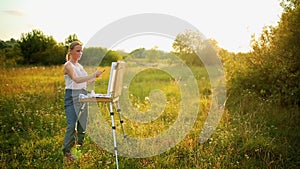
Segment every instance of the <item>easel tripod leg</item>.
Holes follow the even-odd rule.
[[[119,168],[118,163],[118,156],[117,147],[116,132],[116,128],[114,122],[114,117],[113,104],[111,101],[109,106],[110,108],[110,112],[112,127],[113,140],[114,144],[114,149],[116,161],[116,165],[117,169]]]
[[[116,108],[119,115],[119,117],[120,121],[123,134],[124,138],[126,139],[127,136],[126,136],[123,124],[124,122],[122,119],[121,114],[121,110],[119,104],[119,102],[115,102]]]

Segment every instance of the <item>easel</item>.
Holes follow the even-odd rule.
[[[123,125],[123,121],[121,118],[121,110],[119,106],[119,96],[121,95],[123,79],[125,68],[125,62],[121,61],[117,61],[119,62],[112,62],[110,74],[109,84],[108,85],[107,94],[95,94],[84,96],[79,98],[79,102],[82,102],[83,104],[80,110],[80,112],[83,110],[86,105],[90,102],[104,102],[109,103],[110,114],[112,127],[113,140],[114,144],[114,150],[116,162],[116,165],[117,169],[119,168],[118,163],[118,154],[117,147],[116,132],[116,128],[114,122],[114,117],[113,104],[115,104],[117,112],[118,112],[124,138],[126,138],[126,137]]]

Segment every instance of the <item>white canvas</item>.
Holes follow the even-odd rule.
[[[110,77],[109,81],[107,94],[114,98],[118,98],[121,94],[122,88],[123,79],[125,70],[125,65],[126,63],[122,61],[117,61],[119,62],[112,62],[111,68]]]

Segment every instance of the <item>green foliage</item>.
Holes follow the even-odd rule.
[[[17,42],[15,39],[11,38],[10,40],[5,42],[5,41],[0,40],[0,49],[12,48]]]
[[[43,52],[42,51],[40,57],[43,57],[43,60],[41,62],[42,65],[49,65],[47,66],[54,65],[60,65],[64,63],[65,61],[65,56],[64,58],[66,51],[65,46],[63,44],[60,43],[48,48]]]
[[[40,30],[32,30],[34,31],[28,33],[22,34],[20,40],[18,40],[18,44],[20,48],[24,58],[24,63],[27,64],[36,64],[41,63],[44,58],[42,53],[48,48],[54,46],[56,43],[52,36],[48,37],[43,34]]]
[[[11,39],[11,40],[5,42],[1,40],[0,41],[0,67],[13,67],[22,62],[23,58],[20,50],[15,39]]]
[[[116,62],[116,61],[124,59],[122,57],[117,51],[110,50],[106,53],[105,54],[100,64],[100,66],[110,66],[112,62]]]
[[[129,53],[129,55],[135,58],[145,58],[146,56],[146,49],[144,48],[138,48],[140,49],[136,49]]]
[[[57,138],[62,134],[61,126],[65,124],[64,119],[65,119],[63,109],[63,91],[64,87],[63,78],[59,75],[62,69],[61,67],[54,67],[50,68],[40,67],[34,67],[32,68],[0,69],[2,81],[0,85],[2,89],[0,95],[0,123],[1,127],[0,144],[0,168],[43,168],[58,164],[61,160],[61,153],[56,150],[61,147],[57,142],[61,142],[61,138]]]
[[[217,53],[218,46],[216,41],[211,39],[205,39],[205,38],[200,32],[189,30],[186,31],[186,32],[178,34],[175,39],[173,43],[174,54],[178,56],[183,60],[184,60],[186,64],[191,65],[197,65],[201,66],[206,65],[206,66],[210,65],[217,64],[219,63]]]
[[[146,158],[129,158],[119,156],[119,168],[175,168],[224,168],[297,168],[299,164],[299,129],[298,120],[300,116],[299,107],[282,107],[267,100],[259,99],[255,93],[246,95],[242,94],[238,97],[229,97],[223,117],[217,129],[208,141],[200,145],[198,143],[198,137],[210,106],[209,96],[200,97],[201,106],[197,120],[189,134],[175,147],[159,155]],[[66,161],[61,151],[66,123],[63,105],[64,83],[61,66],[57,67],[43,67],[0,69],[0,87],[6,90],[1,90],[0,105],[0,168],[115,168],[115,161],[114,154],[107,152],[93,142],[88,136],[82,150],[75,148],[71,151],[79,158],[74,162]],[[172,110],[178,106],[179,102],[174,98],[178,97],[179,91],[174,80],[167,73],[154,69],[147,69],[133,79],[133,84],[130,88],[132,104],[142,110],[148,109],[150,104],[145,98],[151,89],[159,88],[165,92],[170,99],[166,111],[159,119],[169,123],[159,123],[155,122],[151,126],[135,124],[128,119],[124,119],[127,133],[132,135],[142,133],[146,137],[152,133],[156,134],[161,133],[161,128],[170,126],[177,116]],[[205,69],[197,67],[191,67],[194,73],[199,84],[200,91],[204,91],[209,85]],[[101,80],[96,82],[106,87],[109,76],[106,73]],[[139,87],[140,83],[146,88]],[[108,119],[110,115],[104,114]],[[151,86],[146,84],[152,82]]]
[[[171,53],[162,51],[157,49],[157,47],[155,47],[149,50],[144,49],[146,48],[142,48],[136,49],[132,51],[128,54],[129,56],[135,59],[142,59],[147,58],[147,61],[151,63],[152,62],[156,62],[158,58],[159,59],[166,59],[174,57],[175,56]]]
[[[67,46],[69,42],[75,40],[79,40],[75,34],[69,36],[66,40],[65,44],[61,43],[57,43],[52,36],[48,36],[44,35],[42,31],[38,30],[33,30],[32,32],[24,33],[21,36],[19,40],[12,39],[5,42],[1,40],[0,43],[0,55],[1,67],[15,67],[19,65],[62,65],[65,61],[65,56],[67,52]]]
[[[253,51],[246,54],[239,53],[237,54],[233,54],[233,58],[230,54],[223,53],[223,55],[228,55],[224,60],[226,64],[225,66],[230,76],[229,85],[231,91],[235,91],[235,94],[239,94],[243,91],[255,92],[259,96],[266,99],[270,99],[275,102],[282,105],[300,104],[300,88],[299,84],[300,78],[300,45],[299,41],[300,37],[300,5],[289,8],[283,12],[281,19],[277,26],[268,26],[264,28],[261,35],[257,40],[253,36],[252,45]]]
[[[285,0],[281,3],[285,10],[277,27],[269,26],[264,28],[261,36],[257,40],[253,36],[252,45],[253,50],[249,53],[233,53],[218,47],[216,41],[203,39],[198,32],[186,32],[178,35],[173,45],[175,54],[188,63],[197,81],[201,95],[199,101],[201,105],[197,120],[189,134],[177,145],[166,152],[156,156],[138,159],[123,157],[119,157],[119,168],[186,168],[299,168],[300,141],[299,126],[300,112],[299,108],[300,54],[300,9],[298,0]],[[74,162],[69,162],[63,156],[61,150],[66,123],[63,105],[64,83],[61,66],[57,67],[10,68],[0,68],[1,87],[0,98],[0,168],[115,168],[114,154],[107,152],[97,145],[88,136],[82,150],[75,148],[71,151],[79,158]],[[124,118],[126,131],[129,135],[147,137],[156,135],[171,126],[177,117],[176,111],[179,106],[180,91],[174,79],[166,73],[153,68],[144,70],[135,76],[129,89],[132,106],[138,110],[145,111],[152,107],[148,99],[150,91],[157,88],[163,91],[168,99],[168,104],[164,113],[154,123],[141,125]],[[74,35],[70,35],[66,40],[65,44],[57,44],[52,37],[47,37],[41,31],[35,30],[29,34],[22,34],[21,40],[0,41],[0,57],[1,67],[15,66],[19,64],[60,64],[64,62],[67,42],[78,38]],[[209,112],[211,92],[209,79],[205,67],[193,66],[199,54],[207,63],[215,50],[221,58],[225,69],[228,91],[228,96],[224,113],[218,127],[209,140],[199,145],[198,140],[204,122]],[[102,59],[101,64],[110,66],[111,62],[121,59],[127,54],[101,48],[85,48],[81,62],[84,65],[98,65]],[[167,64],[173,53],[167,53],[154,49],[148,50],[141,48],[131,52],[128,56],[140,60],[154,61],[160,59]],[[109,75],[108,71],[95,83],[105,88],[95,90],[105,92]],[[108,114],[104,114],[105,118],[109,119]],[[208,64],[215,64],[214,60]]]
[[[146,57],[149,63],[154,63],[158,60],[159,54],[159,50],[158,52],[157,48],[153,48],[148,51],[147,52],[145,57]]]
[[[73,35],[70,35],[66,38],[64,43],[66,46],[67,47],[74,41],[79,41],[80,43],[80,41],[76,34],[71,34]]]
[[[283,10],[287,11],[291,9],[294,9],[298,6],[300,5],[300,1],[298,0],[282,0],[280,4],[281,4],[281,6],[285,9]]]
[[[197,52],[203,45],[204,37],[198,32],[187,30],[186,32],[178,34],[175,39],[172,46],[174,50],[174,52],[173,53],[178,56],[183,60],[184,60],[186,64],[191,65],[203,65],[197,54]]]
[[[300,138],[299,132],[295,131],[299,129],[299,125],[297,125],[300,114],[299,107],[295,106],[291,106],[287,107],[279,105],[269,100],[262,99],[256,93],[240,93],[240,97],[233,98],[237,96],[230,96],[226,106],[231,115],[230,126],[232,127],[230,133],[234,136],[232,142],[233,146],[237,148],[237,153],[241,155],[241,160],[243,161],[243,165],[247,163],[247,168],[296,168],[300,159],[297,155],[293,156],[292,154],[299,154],[300,152],[298,148],[300,146],[299,142]]]

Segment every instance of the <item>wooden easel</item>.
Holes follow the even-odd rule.
[[[107,92],[106,94],[100,94],[88,95],[79,98],[79,102],[83,103],[82,107],[81,107],[80,111],[82,111],[86,105],[90,102],[104,102],[109,103],[110,114],[112,127],[113,140],[114,144],[114,150],[116,162],[116,168],[118,169],[119,168],[118,163],[118,154],[117,147],[116,132],[116,128],[114,122],[114,115],[113,104],[115,104],[117,112],[118,112],[122,129],[124,137],[125,139],[126,137],[123,125],[123,121],[121,118],[121,110],[119,106],[119,98],[121,94],[122,88],[123,78],[125,70],[125,62],[121,61],[117,61],[119,62],[112,62],[108,87]]]

